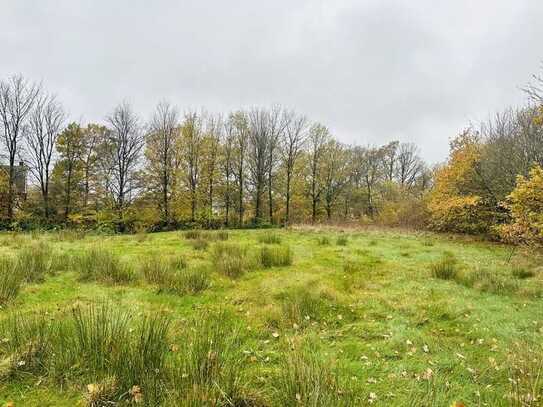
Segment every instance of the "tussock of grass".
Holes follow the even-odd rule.
[[[192,246],[194,250],[202,251],[207,249],[209,245],[209,243],[207,240],[200,238],[199,238],[191,241],[191,246]]]
[[[323,246],[327,246],[331,244],[330,238],[329,237],[324,235],[325,236],[319,236],[317,239],[317,241],[318,245]]]
[[[167,382],[166,367],[166,358],[169,351],[168,333],[170,324],[169,319],[159,314],[135,318],[129,314],[107,305],[96,305],[87,307],[75,307],[71,313],[55,320],[45,315],[18,315],[1,322],[0,331],[4,340],[0,349],[5,359],[10,361],[1,373],[3,377],[27,373],[45,377],[59,384],[67,380],[82,384],[89,384],[86,395],[88,401],[130,401],[131,396],[129,391],[135,384],[141,388],[144,400],[147,404],[156,405],[164,396],[164,389]],[[108,382],[113,385],[102,389],[102,385]]]
[[[183,235],[185,239],[190,240],[200,239],[202,235],[202,231],[198,230],[188,230],[184,232]]]
[[[265,246],[261,247],[260,252],[260,261],[261,265],[265,268],[278,267],[283,267],[292,265],[292,254],[290,246],[273,245],[275,246]]]
[[[347,246],[348,242],[348,237],[344,235],[339,235],[341,236],[338,236],[336,241],[336,245],[341,246]]]
[[[140,270],[146,282],[150,284],[160,284],[166,280],[169,275],[176,272],[187,268],[187,261],[181,256],[163,258],[157,254],[154,254],[143,259],[141,262]]]
[[[456,278],[459,270],[458,263],[455,257],[450,253],[444,253],[441,259],[430,266],[430,269],[433,277],[446,280],[452,280]]]
[[[355,405],[352,394],[340,385],[338,375],[332,368],[329,360],[322,353],[315,344],[315,340],[297,346],[291,351],[287,353],[281,364],[278,377],[274,383],[276,404],[283,406],[340,406]]]
[[[74,264],[80,275],[81,281],[95,281],[113,284],[118,284],[129,283],[135,279],[135,274],[129,265],[122,262],[112,253],[102,248],[95,247],[88,250],[81,255],[74,259]]]
[[[249,270],[251,263],[248,257],[247,248],[248,247],[237,244],[223,243],[218,242],[213,246],[212,259],[214,267],[219,273],[232,278],[237,278]]]
[[[297,287],[279,295],[282,307],[282,314],[283,318],[289,325],[296,324],[300,326],[305,322],[308,322],[321,319],[325,311],[325,303],[320,293],[317,292],[304,287]]]
[[[203,312],[196,317],[191,327],[184,334],[182,351],[179,358],[174,364],[178,368],[173,372],[176,395],[172,398],[178,401],[182,398],[196,405],[248,405],[242,391],[243,375],[243,357],[240,351],[240,343],[239,329],[230,316],[224,312],[214,313]]]
[[[535,276],[535,272],[533,270],[520,266],[515,266],[511,268],[511,275],[518,279],[525,279],[532,278]]]
[[[63,242],[73,242],[78,241],[84,239],[86,235],[85,231],[78,229],[62,229],[55,233],[56,240]]]
[[[17,267],[27,282],[43,282],[45,278],[45,275],[51,273],[54,257],[54,253],[52,247],[44,241],[38,240],[22,248],[17,255]]]
[[[520,286],[518,280],[515,279],[496,270],[491,270],[487,268],[476,268],[458,276],[457,281],[465,286],[475,288],[481,291],[504,295],[507,294],[511,294],[517,291]]]
[[[206,289],[210,286],[210,280],[208,271],[201,267],[199,268],[189,268],[167,273],[164,277],[158,284],[159,292],[168,292],[182,295],[185,294],[196,294]]]
[[[280,244],[281,242],[281,237],[276,233],[268,231],[258,236],[258,240],[260,243],[269,244]]]
[[[9,258],[0,258],[0,305],[4,305],[14,299],[18,294],[24,279],[19,270],[15,261]]]

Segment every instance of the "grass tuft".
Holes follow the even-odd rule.
[[[446,280],[451,280],[456,278],[458,274],[458,263],[456,259],[453,254],[447,252],[443,254],[441,259],[430,266],[430,269],[433,277]]]
[[[100,247],[95,247],[88,250],[81,255],[74,259],[75,267],[79,272],[81,281],[95,281],[113,284],[118,284],[129,283],[135,279],[135,274],[128,264],[123,263],[112,253]]]
[[[247,247],[238,244],[224,243],[217,242],[213,247],[212,258],[214,267],[219,273],[232,278],[238,278],[248,270],[251,264],[248,257],[247,251]]]
[[[281,242],[281,238],[277,233],[271,232],[268,231],[263,234],[258,235],[258,240],[260,243],[269,244],[280,244]]]
[[[14,299],[18,294],[24,279],[15,261],[9,258],[0,258],[0,305],[4,305]]]
[[[330,361],[320,351],[313,341],[309,341],[292,349],[282,361],[278,376],[274,385],[277,405],[289,407],[300,406],[329,406],[354,405],[351,393],[346,391],[340,386],[338,376],[330,366]]]
[[[344,235],[339,235],[341,236],[338,236],[336,241],[336,245],[341,246],[347,246],[348,242],[348,237]]]
[[[327,236],[319,236],[317,239],[317,241],[318,245],[323,246],[327,246],[331,244],[330,238]]]
[[[52,270],[54,256],[52,247],[44,241],[38,240],[22,248],[17,255],[17,266],[26,281],[32,283],[39,282],[43,282],[46,274],[49,274]]]
[[[265,246],[261,247],[260,254],[260,260],[261,264],[264,268],[279,267],[283,267],[292,265],[292,254],[290,246],[282,246],[278,245],[276,246]]]

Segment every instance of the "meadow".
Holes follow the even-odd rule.
[[[207,406],[535,406],[543,403],[543,272],[541,256],[534,251],[457,236],[387,230],[343,230],[331,228],[294,228],[287,230],[186,231],[128,235],[94,235],[72,231],[0,234],[0,404],[14,406],[107,406],[116,405]]]

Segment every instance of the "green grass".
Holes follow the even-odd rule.
[[[168,406],[230,405],[243,406],[422,406],[449,406],[458,401],[465,405],[514,406],[537,405],[533,400],[541,399],[541,374],[543,355],[543,279],[541,254],[519,250],[510,262],[511,247],[455,236],[372,230],[347,231],[302,229],[287,230],[190,231],[149,234],[106,236],[67,232],[36,234],[0,233],[0,406],[12,400],[15,406],[41,406],[108,405],[114,402]],[[205,240],[209,250],[194,250],[193,243]],[[337,238],[349,236],[342,244]]]

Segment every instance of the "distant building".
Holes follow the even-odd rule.
[[[21,161],[18,166],[15,166],[14,171],[15,172],[14,177],[14,188],[16,194],[23,197],[23,199],[26,198],[27,190],[27,181],[28,167]],[[5,172],[7,179],[9,176],[9,165],[0,165],[0,171]]]

